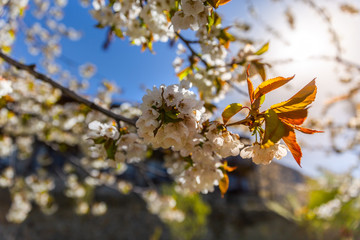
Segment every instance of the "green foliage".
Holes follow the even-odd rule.
[[[341,175],[327,172],[323,174],[322,179],[318,180],[309,180],[306,184],[306,190],[300,194],[307,197],[305,202],[300,202],[298,197],[289,197],[287,204],[280,204],[276,202],[270,202],[266,205],[274,211],[286,218],[294,221],[305,228],[314,239],[325,239],[329,240],[348,239],[359,239],[356,237],[360,236],[360,199],[359,194],[360,186],[358,180],[351,176],[351,173]],[[334,206],[333,202],[337,202]]]
[[[184,240],[197,239],[201,237],[205,233],[207,222],[207,217],[210,213],[211,210],[209,205],[202,200],[199,194],[184,195],[177,193],[173,186],[164,186],[163,191],[164,195],[171,195],[175,199],[177,204],[176,208],[180,210],[185,214],[185,218],[182,222],[178,222],[174,221],[166,223],[169,227],[174,239]]]
[[[224,109],[224,110],[222,114],[223,122],[225,124],[236,114],[243,109],[242,105],[238,103],[233,103],[229,105]]]
[[[337,190],[332,190],[321,189],[317,190],[314,190],[310,191],[309,196],[309,201],[307,207],[310,209],[314,209],[328,202],[333,199],[336,195],[337,194]]]

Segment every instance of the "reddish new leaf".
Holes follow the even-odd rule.
[[[223,5],[231,1],[232,0],[208,0],[209,3],[212,7],[217,8],[219,7],[217,6]]]
[[[224,195],[227,191],[229,186],[229,179],[227,174],[225,173],[224,172],[224,177],[220,180],[219,184],[219,188],[221,192],[222,197],[224,197]]]
[[[254,99],[256,99],[270,92],[271,91],[276,89],[282,86],[291,80],[295,77],[295,75],[293,76],[288,78],[278,77],[271,79],[265,81],[260,84],[256,89],[254,93]]]
[[[293,125],[301,125],[305,121],[307,117],[308,111],[307,109],[299,109],[301,110],[297,110],[289,112],[283,112],[277,113],[280,120],[284,121]]]
[[[294,126],[295,129],[304,133],[309,134],[319,133],[323,133],[323,131],[320,131],[312,129],[302,127],[298,126]]]
[[[232,0],[220,0],[218,5],[224,5],[231,1]]]
[[[301,168],[301,163],[302,153],[301,149],[298,143],[297,142],[295,133],[293,128],[289,126],[284,124],[286,131],[286,135],[282,138],[285,143],[289,149],[297,163]]]
[[[228,162],[226,161],[224,161],[223,166],[222,166],[225,171],[228,172],[232,172],[237,169],[237,166],[228,166]]]
[[[248,91],[250,99],[250,102],[253,103],[254,99],[254,90],[253,85],[251,81],[249,76],[250,76],[249,70],[250,68],[250,64],[249,64],[246,71],[247,79]]]
[[[287,101],[279,103],[279,104],[272,105],[271,107],[275,112],[279,113],[290,112],[298,110],[304,109],[314,101],[316,96],[317,89],[315,83],[315,79],[309,83],[302,89]]]

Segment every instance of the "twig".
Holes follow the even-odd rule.
[[[75,101],[79,103],[83,104],[94,110],[98,111],[111,118],[117,121],[122,121],[131,125],[135,125],[135,120],[127,118],[121,115],[116,114],[111,111],[106,109],[83,97],[79,95],[48,77],[34,70],[34,65],[26,65],[19,62],[4,54],[0,50],[0,57],[8,63],[13,66],[19,69],[26,71],[33,76],[38,79],[51,85],[52,86],[61,90],[63,94],[69,97]]]
[[[192,55],[198,57],[203,64],[208,68],[209,66],[209,64],[196,52],[195,51],[190,44],[193,42],[186,39],[178,33],[176,31],[176,35],[180,38],[178,39],[181,39],[190,51],[191,51]]]

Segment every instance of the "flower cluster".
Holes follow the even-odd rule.
[[[90,148],[92,158],[101,158],[107,155],[107,158],[115,160],[116,163],[129,163],[138,162],[144,159],[146,154],[147,147],[143,144],[139,138],[136,133],[129,133],[125,127],[119,130],[114,126],[105,123],[101,123],[98,121],[94,121],[89,124],[90,133],[89,131],[88,137],[93,140],[94,144]]]
[[[148,209],[151,213],[158,215],[162,220],[167,221],[174,221],[181,222],[183,221],[185,217],[184,213],[176,208],[176,202],[174,198],[170,196],[162,196],[157,193],[158,192],[152,191],[147,191],[142,194],[143,199],[146,201]]]
[[[255,143],[251,146],[245,147],[241,152],[240,154],[242,158],[252,158],[252,161],[257,164],[262,164],[266,165],[271,163],[271,161],[275,158],[279,160],[280,159],[287,155],[287,149],[285,145],[277,143],[271,146],[266,148],[257,143]]]
[[[197,135],[200,131],[201,128],[202,116],[205,111],[202,102],[196,99],[196,95],[183,84],[182,85],[174,84],[175,85],[165,86],[163,85],[159,88],[154,87],[153,90],[147,90],[147,94],[143,98],[143,102],[140,107],[143,113],[136,123],[139,135],[147,143],[151,143],[153,147],[172,148],[177,151],[181,151],[182,155],[185,156],[189,154],[197,143]]]
[[[2,78],[0,76],[0,98],[13,92],[12,85],[10,81]]]
[[[176,12],[172,18],[171,17],[171,21],[174,27],[174,30],[177,31],[180,29],[186,29],[190,28],[195,31],[199,30],[199,28],[200,28],[208,23],[208,16],[210,15],[211,7],[209,6],[205,6],[203,0],[181,0],[181,10]]]
[[[139,136],[143,138],[146,143],[151,143],[154,148],[171,148],[181,154],[178,157],[173,159],[173,163],[168,162],[169,169],[174,169],[173,165],[177,165],[178,170],[169,170],[173,175],[176,181],[180,183],[184,189],[194,192],[202,192],[206,193],[214,190],[214,185],[218,185],[220,180],[223,176],[220,166],[222,165],[221,160],[226,157],[239,155],[240,148],[243,147],[238,135],[230,133],[220,122],[208,122],[202,102],[196,99],[195,94],[181,85],[171,85],[158,88],[154,87],[152,91],[148,90],[146,95],[143,98],[143,102],[141,106],[143,113],[137,122]],[[188,161],[188,164],[182,164],[178,162]]]
[[[53,181],[51,178],[41,177],[35,175],[31,175],[25,178],[16,178],[14,184],[11,188],[13,193],[12,198],[13,199],[12,204],[7,215],[6,214],[6,219],[11,222],[20,223],[25,220],[28,214],[32,208],[32,202],[36,203],[40,208],[41,211],[47,214],[52,214],[57,210],[57,206],[54,201],[54,199],[50,192],[55,186]]]
[[[128,1],[116,1],[112,6],[108,5],[105,5],[105,1],[100,1],[94,0],[93,3],[94,10],[91,11],[93,17],[98,21],[100,27],[110,26],[119,37],[128,36],[133,44],[140,45],[153,41],[159,41],[166,42],[169,38],[173,38],[174,34],[166,15],[164,11],[171,9],[173,6],[174,2],[165,0],[160,1],[156,0],[151,0],[142,6],[139,1],[134,0]]]

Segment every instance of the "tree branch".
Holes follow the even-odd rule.
[[[135,126],[135,120],[127,118],[121,115],[116,114],[109,110],[104,108],[85,98],[65,87],[48,77],[34,70],[34,65],[29,66],[21,63],[4,54],[0,50],[0,57],[10,64],[18,69],[26,71],[37,79],[47,83],[56,88],[61,89],[62,93],[77,102],[85,105],[92,109],[102,113],[107,116],[117,121],[121,121]]]

